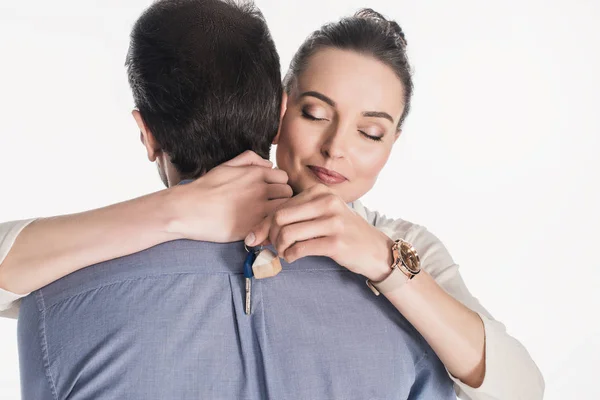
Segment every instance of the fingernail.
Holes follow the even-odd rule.
[[[255,234],[252,232],[248,234],[245,239],[245,244],[249,246],[250,246],[254,243],[255,239]]]

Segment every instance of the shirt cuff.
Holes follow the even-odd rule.
[[[4,290],[0,288],[0,317],[11,318],[16,319],[18,316],[20,305],[21,298],[27,296],[27,294],[17,294]]]
[[[541,374],[534,375],[531,371],[537,371],[537,367],[529,362],[530,358],[521,344],[506,334],[504,326],[500,323],[478,313],[483,323],[485,334],[485,375],[482,384],[476,388],[470,387],[457,378],[449,375],[454,382],[457,394],[461,399],[476,400],[530,399],[535,400],[542,399],[544,390],[544,383]]]
[[[495,354],[494,337],[494,330],[490,323],[493,322],[486,317],[480,314],[478,314],[483,323],[485,338],[485,373],[483,382],[479,387],[474,388],[464,383],[459,379],[455,377],[448,371],[449,376],[454,382],[457,394],[461,399],[476,400],[494,400],[498,399],[491,394],[498,394],[494,387],[496,384],[494,360],[496,359]]]
[[[13,221],[0,224],[0,268],[2,263],[11,249],[16,239],[23,229],[35,220],[30,218],[29,220]],[[27,296],[27,294],[16,294],[0,288],[0,317],[17,318],[21,298]]]

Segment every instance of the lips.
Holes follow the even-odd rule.
[[[342,183],[348,180],[347,178],[340,174],[334,171],[325,168],[314,166],[307,166],[317,178],[319,180],[323,183],[327,185],[333,185]]]

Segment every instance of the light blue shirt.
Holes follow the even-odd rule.
[[[82,269],[31,294],[22,303],[18,324],[19,350],[23,399],[133,399],[415,399],[455,399],[452,384],[442,364],[422,337],[385,298],[374,296],[364,283],[364,279],[326,258],[308,257],[291,264],[283,263],[283,271],[274,278],[253,281],[251,316],[244,314],[244,282],[242,267],[246,253],[242,243],[220,244],[180,240],[163,244],[139,253]]]

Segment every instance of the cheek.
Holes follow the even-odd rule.
[[[313,137],[308,130],[305,123],[298,118],[288,118],[284,117],[282,121],[280,136],[277,148],[277,160],[280,167],[292,164],[294,160],[305,159],[316,152]]]
[[[354,165],[357,176],[360,180],[371,182],[374,182],[388,160],[391,150],[391,146],[376,144],[375,145],[369,144],[369,148],[364,147],[358,151],[353,152]]]

